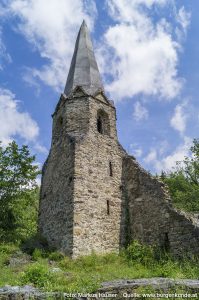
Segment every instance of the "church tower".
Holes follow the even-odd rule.
[[[113,102],[106,97],[99,72],[87,26],[84,20],[79,31],[69,72],[64,92],[61,96],[53,115],[53,124],[51,148],[47,159],[43,167],[39,215],[39,231],[47,240],[49,245],[73,257],[88,254],[93,251],[100,253],[120,250],[119,246],[122,242],[122,229],[124,225],[121,220],[122,192],[122,159],[125,153],[118,142],[116,128],[116,112]]]
[[[103,253],[112,251],[118,252],[120,247],[136,239],[143,243],[159,247],[176,256],[184,257],[186,253],[199,256],[199,224],[186,215],[172,207],[169,195],[162,182],[144,170],[134,158],[126,153],[118,142],[116,127],[116,113],[114,105],[105,95],[87,26],[84,21],[79,31],[71,64],[64,92],[61,96],[53,115],[53,124],[51,148],[47,159],[43,167],[39,211],[39,231],[47,240],[50,246],[55,248],[72,257],[90,254],[93,250],[97,253]]]

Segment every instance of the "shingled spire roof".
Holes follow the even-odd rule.
[[[72,59],[68,76],[64,92],[67,96],[76,86],[80,86],[89,94],[93,94],[99,89],[103,90],[103,86],[98,68],[93,49],[92,43],[88,29],[88,28],[84,20],[78,34],[75,46],[74,54]]]

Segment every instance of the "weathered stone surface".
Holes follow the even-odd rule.
[[[28,285],[26,286],[21,287],[19,286],[7,286],[0,288],[0,300],[26,300],[33,299],[37,300],[50,299],[55,299],[59,300],[63,299],[67,299],[65,293],[57,292],[45,292]]]
[[[178,287],[178,286],[186,288],[193,291],[194,292],[199,292],[199,280],[183,279],[178,279],[178,280],[167,278],[162,278],[159,277],[155,278],[146,278],[127,280],[125,279],[121,280],[117,280],[110,282],[106,282],[102,283],[102,287],[97,291],[102,292],[107,292],[111,291],[118,292],[122,290],[127,291],[127,289],[137,289],[138,287],[142,287],[151,286],[152,288],[161,290],[165,292],[174,287]]]
[[[123,152],[117,141],[115,108],[106,100],[102,94],[100,100],[93,97],[86,96],[78,97],[74,93],[73,98],[63,98],[56,112],[53,117],[53,133],[52,144],[49,156],[43,170],[40,207],[39,224],[40,231],[47,239],[51,245],[74,257],[90,253],[93,250],[97,252],[115,251],[119,251],[120,241],[120,221],[122,192],[120,188],[121,184],[121,177]],[[102,134],[97,131],[97,116],[103,113],[108,119],[107,133]],[[110,162],[111,164],[112,173],[110,176]],[[58,120],[62,120],[61,125]]]
[[[9,259],[7,263],[10,267],[20,266],[24,264],[26,264],[31,261],[31,256],[26,254],[19,250],[20,251],[15,252]]]
[[[143,169],[139,165],[135,160],[130,157],[126,157],[123,162],[123,179],[125,203],[128,208],[127,215],[125,217],[128,221],[126,229],[128,232],[129,241],[137,239],[144,243],[152,245],[157,245],[171,252],[174,256],[199,255],[199,229],[197,221],[188,214],[183,213],[173,208],[168,194],[163,184],[149,174]]]
[[[35,288],[31,286],[26,286],[22,287],[16,286],[9,286],[10,285],[0,288],[0,300],[7,300],[7,299],[11,300],[15,300],[30,299],[30,297],[39,293],[38,289]]]
[[[0,300],[18,300],[35,299],[39,300],[46,299],[66,299],[70,298],[77,299],[115,299],[117,300],[127,298],[134,298],[132,295],[139,292],[141,294],[138,289],[143,288],[149,287],[153,289],[153,292],[159,293],[163,296],[159,298],[165,299],[162,294],[167,294],[176,293],[180,294],[179,289],[184,292],[183,294],[187,293],[192,294],[192,297],[187,297],[193,299],[198,299],[199,287],[199,280],[184,279],[180,279],[176,280],[168,278],[146,278],[141,279],[134,279],[130,280],[126,279],[117,280],[110,282],[103,282],[101,288],[94,292],[89,294],[89,297],[86,297],[86,293],[81,293],[78,291],[73,292],[70,297],[70,293],[48,292],[43,292],[31,286],[26,286],[22,287],[16,286],[6,286],[0,289]],[[110,295],[115,295],[114,297],[110,297]],[[92,297],[93,294],[96,297]],[[157,296],[155,299],[159,299]],[[153,299],[152,296],[149,298]]]
[[[176,280],[168,278],[149,278],[145,279],[122,280],[118,280],[110,282],[106,282],[102,284],[102,288],[99,289],[98,292],[103,294],[104,293],[111,295],[112,294],[117,295],[111,299],[121,300],[126,298],[129,299],[139,298],[144,299],[144,298],[157,299],[176,299],[176,298],[180,299],[189,298],[194,299],[198,299],[199,287],[199,280],[189,280],[191,279]],[[150,287],[150,291],[144,293],[143,289],[149,289]],[[143,295],[147,293],[149,296],[147,297]],[[142,291],[139,289],[142,288]]]

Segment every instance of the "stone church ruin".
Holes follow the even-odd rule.
[[[118,252],[120,248],[124,247],[135,238],[145,244],[154,245],[167,249],[176,256],[187,254],[194,255],[199,255],[199,228],[194,220],[173,208],[168,194],[163,184],[149,174],[141,167],[133,156],[128,155],[118,141],[116,126],[116,110],[113,102],[108,99],[104,90],[94,53],[92,44],[87,25],[83,22],[79,31],[71,64],[64,92],[61,96],[53,114],[53,123],[51,148],[47,159],[43,167],[39,214],[39,231],[47,240],[50,246],[55,248],[72,257],[90,254],[93,250],[97,253],[102,253],[114,251]]]

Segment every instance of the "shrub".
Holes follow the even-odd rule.
[[[52,279],[52,274],[51,274],[46,266],[37,263],[28,267],[26,271],[22,274],[21,279],[21,283],[24,284],[32,284],[36,286],[37,287],[43,287],[47,286]]]
[[[44,252],[47,251],[49,251],[49,248],[47,240],[42,236],[38,233],[33,236],[32,236],[23,243],[21,247],[23,251],[28,253],[28,254],[32,255],[35,250],[35,249],[39,249]]]
[[[67,270],[72,268],[75,264],[75,262],[69,257],[65,256],[63,260],[60,261],[58,265],[63,269]]]
[[[108,254],[104,254],[102,257],[102,263],[106,265],[107,264],[112,264],[118,262],[120,257],[119,258],[118,254],[114,253],[106,253]]]
[[[61,253],[56,251],[51,253],[48,255],[48,257],[49,259],[55,261],[59,261],[63,260],[65,256]]]
[[[98,262],[100,258],[99,256],[98,256],[93,252],[91,255],[78,257],[76,260],[76,265],[84,269],[90,269],[95,268],[98,263]]]
[[[133,261],[146,263],[151,262],[154,258],[153,249],[149,246],[142,245],[136,240],[134,240],[127,248],[125,252],[126,256],[129,261]]]
[[[34,250],[32,254],[32,259],[36,261],[39,259],[43,258],[44,256],[44,254],[42,250],[37,248],[35,249]]]

